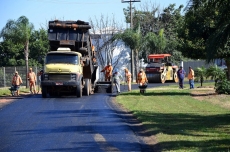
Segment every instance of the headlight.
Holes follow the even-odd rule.
[[[71,74],[71,80],[76,80],[76,74]]]

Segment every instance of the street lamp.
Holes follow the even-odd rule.
[[[139,2],[142,0],[121,0],[122,3],[130,3],[130,29],[132,29],[132,2]],[[133,82],[134,80],[134,75],[135,77],[134,70],[134,59],[133,50],[131,50],[131,71],[133,78]]]

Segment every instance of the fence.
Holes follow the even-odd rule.
[[[10,87],[12,83],[11,84],[12,80],[12,79],[15,73],[15,71],[18,71],[18,73],[21,77],[23,82],[22,86],[26,86],[26,80],[27,82],[26,74],[27,76],[26,71],[26,67],[24,66],[18,66],[16,67],[0,67],[0,87]],[[36,67],[32,67],[33,69],[33,73],[34,71],[36,75],[40,70],[40,68]]]
[[[188,74],[189,70],[189,66],[191,66],[193,70],[199,67],[209,68],[211,66],[215,64],[213,63],[207,64],[204,60],[201,60],[197,61],[184,61],[183,64],[183,68],[186,72],[186,76]]]

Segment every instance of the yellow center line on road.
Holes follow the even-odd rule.
[[[102,151],[107,151],[120,152],[120,150],[115,147],[110,146],[106,141],[106,139],[100,134],[95,134],[94,137],[94,139],[100,147],[100,149],[104,150]]]

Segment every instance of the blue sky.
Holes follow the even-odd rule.
[[[24,15],[28,18],[30,22],[34,24],[36,31],[41,27],[46,27],[48,21],[53,19],[68,20],[78,20],[89,21],[89,17],[94,20],[95,18],[100,19],[101,15],[110,17],[115,16],[115,20],[120,22],[124,24],[124,19],[123,8],[127,8],[129,5],[129,3],[122,3],[121,0],[0,0],[0,31],[3,28],[9,19],[17,20],[20,16]],[[176,9],[180,4],[187,5],[188,0],[142,0],[133,4],[137,9],[142,4],[149,2],[160,6],[160,8],[166,7],[170,4],[176,4]]]

